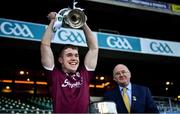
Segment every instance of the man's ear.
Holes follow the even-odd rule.
[[[115,75],[114,77],[113,75],[113,80],[116,81]]]
[[[130,75],[130,79],[131,77],[131,71],[129,75]]]
[[[58,60],[62,65],[62,61],[63,61],[61,56],[60,58],[59,56]]]

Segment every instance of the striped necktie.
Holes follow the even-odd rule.
[[[127,89],[127,88],[124,87],[122,90],[123,90],[122,93],[122,97],[125,105],[127,109],[128,113],[130,113],[130,104],[129,99],[126,93]]]

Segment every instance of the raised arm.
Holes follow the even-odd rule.
[[[93,34],[91,30],[86,23],[85,23],[82,28],[84,32],[86,38],[87,44],[89,49],[85,57],[84,63],[86,67],[90,70],[94,70],[96,67],[97,66],[98,52],[99,48],[98,50],[98,43],[97,39]]]
[[[52,29],[55,19],[55,17],[56,13],[54,12],[52,12],[48,14],[48,18],[50,19],[50,23],[47,28],[45,32],[41,41],[40,52],[41,50],[41,62],[43,67],[47,69],[51,69],[52,70],[54,66],[54,57],[51,47],[51,41],[54,33],[53,33]]]

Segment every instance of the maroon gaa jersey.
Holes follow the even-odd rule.
[[[74,74],[69,74],[65,73],[61,70],[56,67],[51,71],[47,70],[45,75],[47,76],[48,85],[50,94],[52,98],[53,108],[53,112],[56,113],[86,113],[88,112],[89,98],[89,84],[94,72],[92,71],[87,71],[84,65]]]

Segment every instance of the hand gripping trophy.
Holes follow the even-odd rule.
[[[80,7],[76,7],[74,6],[78,3],[77,2],[73,2],[73,6],[72,10],[71,8],[65,8],[60,10],[56,15],[56,20],[53,26],[53,31],[57,31],[58,28],[59,30],[61,26],[64,26],[74,28],[81,28],[84,24],[86,22],[87,18],[83,11],[85,9],[78,8]]]

